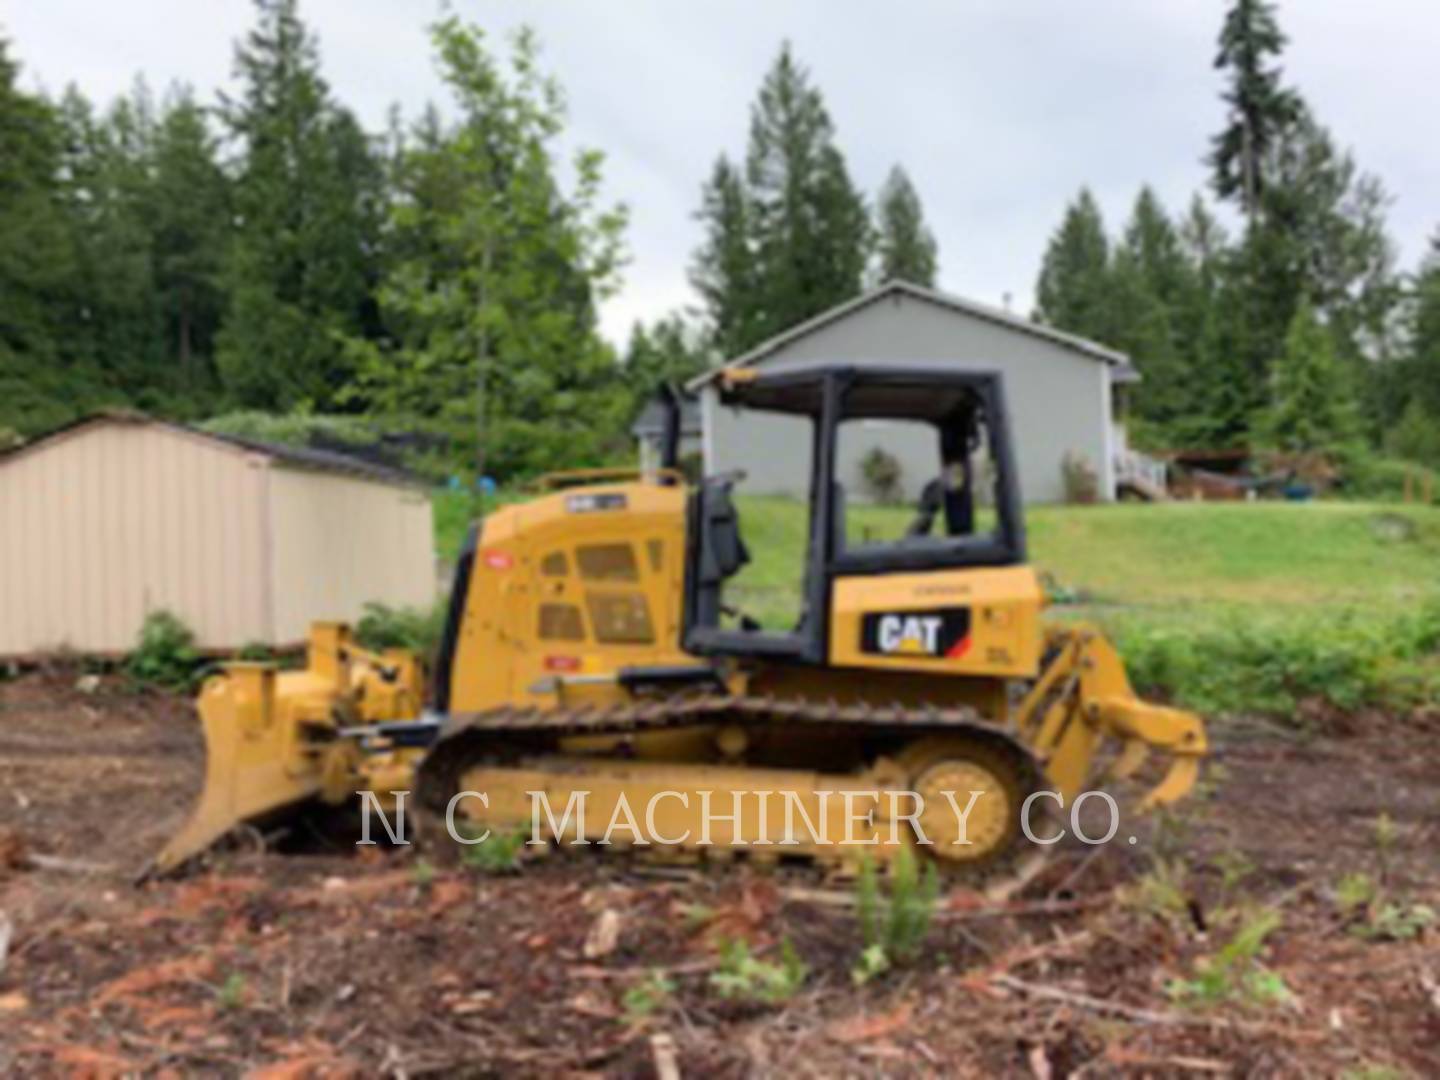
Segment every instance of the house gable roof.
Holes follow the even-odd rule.
[[[688,382],[687,389],[693,391],[703,386],[724,368],[753,366],[796,341],[887,297],[907,297],[932,304],[1040,338],[1114,367],[1112,378],[1115,382],[1138,382],[1139,374],[1131,364],[1128,356],[1087,339],[1022,318],[1004,310],[900,280],[891,280],[779,333],[738,357]]]
[[[128,409],[111,409],[81,417],[0,454],[0,466],[97,426],[125,424],[156,427],[188,439],[194,439],[230,451],[261,455],[283,466],[347,475],[360,479],[407,487],[423,487],[422,481],[412,474],[329,450],[293,446],[210,432],[194,426],[156,418]]]

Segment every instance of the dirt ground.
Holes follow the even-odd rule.
[[[1417,718],[1354,717],[1346,733],[1304,740],[1251,725],[1211,728],[1218,750],[1200,796],[1168,818],[1121,826],[1120,841],[1098,848],[1067,844],[1020,896],[1000,905],[958,888],[945,895],[920,960],[859,985],[852,975],[861,947],[852,890],[806,870],[768,871],[742,864],[669,872],[619,856],[549,856],[507,877],[423,865],[412,850],[309,846],[303,855],[232,849],[183,879],[133,886],[132,875],[186,814],[204,763],[197,722],[184,699],[128,692],[112,682],[82,694],[73,674],[39,673],[0,683],[0,932],[13,928],[0,973],[0,1075],[329,1077],[382,1075],[985,1076],[1440,1076],[1440,925],[1415,932],[1415,904],[1440,905],[1440,725]],[[724,998],[713,980],[723,940],[745,939],[767,961],[790,942],[808,970],[799,992],[773,1004]],[[1364,872],[1384,893],[1347,910],[1341,879]],[[1268,909],[1278,921],[1257,952],[1233,945]],[[1181,982],[1213,990],[1180,996]]]

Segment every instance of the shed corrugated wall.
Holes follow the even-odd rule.
[[[0,655],[27,655],[67,649],[90,653],[118,653],[131,649],[146,613],[165,608],[182,616],[204,646],[221,647],[265,638],[261,517],[268,460],[157,425],[101,421],[82,426],[0,464]]]
[[[392,606],[428,608],[437,597],[431,509],[424,492],[326,473],[302,471],[276,464],[270,471],[270,525],[275,636],[281,642],[302,641],[312,620],[320,619],[356,621],[369,601],[380,601]]]
[[[117,655],[132,650],[146,614],[163,609],[177,614],[194,632],[201,649],[230,652],[252,642],[287,646],[304,640],[313,619],[357,619],[367,601],[428,608],[436,594],[431,511],[424,492],[400,485],[291,466],[263,454],[160,423],[96,420],[0,461],[0,657],[31,656],[64,651]]]

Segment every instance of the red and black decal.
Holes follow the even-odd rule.
[[[868,654],[957,658],[963,656],[970,646],[971,611],[968,607],[892,612],[870,613],[863,616],[861,631],[861,651]]]

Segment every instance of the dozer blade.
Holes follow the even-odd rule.
[[[276,706],[276,671],[267,664],[228,664],[226,672],[207,681],[197,702],[205,735],[207,759],[204,790],[187,823],[173,836],[146,871],[145,876],[170,872],[211,846],[238,825],[266,818],[281,810],[318,796],[321,788],[320,772],[297,744],[296,723],[292,715],[281,715]]]

